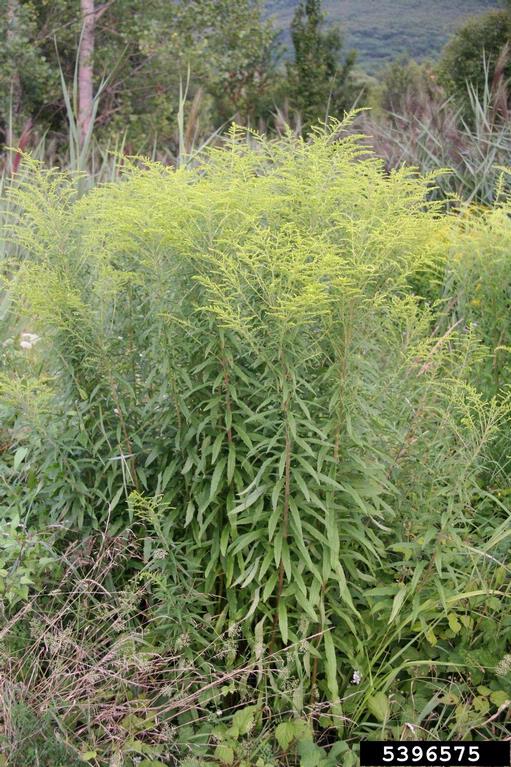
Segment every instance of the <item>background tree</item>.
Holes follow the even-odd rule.
[[[436,82],[437,78],[432,63],[427,61],[419,63],[406,54],[402,54],[381,70],[379,87],[377,92],[378,106],[390,115],[400,115],[403,111],[420,107],[420,102],[431,100],[432,91],[439,87]]]
[[[501,76],[506,80],[511,76],[511,61],[509,48],[511,41],[511,2],[508,10],[495,11],[471,19],[457,31],[445,47],[438,68],[440,82],[463,108],[465,113],[470,113],[470,107],[467,83],[471,84],[479,94],[483,93],[487,80],[492,83],[496,75]],[[488,72],[485,71],[484,61]]]
[[[273,105],[272,98],[278,78],[277,66],[278,58],[277,35],[270,20],[263,20],[263,5],[261,0],[229,0],[222,2],[207,0],[196,0],[196,4],[201,6],[202,28],[201,32],[208,52],[208,60],[213,64],[203,85],[214,99],[215,111],[219,119],[224,121],[234,119],[238,122],[254,124],[260,117],[267,117]]]
[[[262,20],[260,0],[180,0],[170,3],[166,0],[115,0],[98,4],[91,0],[55,0],[50,3],[24,0],[0,0],[0,116],[5,144],[9,125],[18,135],[29,118],[43,131],[64,142],[67,136],[66,108],[62,92],[60,69],[71,90],[78,56],[78,92],[74,94],[82,140],[92,117],[92,99],[101,81],[107,79],[96,113],[96,128],[100,136],[126,136],[131,148],[137,151],[150,148],[156,139],[161,145],[171,142],[175,133],[180,85],[190,78],[187,110],[195,110],[202,93],[203,129],[211,130],[233,115],[242,123],[254,118],[268,92],[271,80],[273,34],[270,23]],[[92,69],[94,47],[100,52]]]
[[[81,145],[83,144],[90,129],[93,116],[93,74],[96,15],[95,4],[94,0],[81,0],[82,30],[78,54],[79,64],[78,84],[79,90],[79,108],[78,121]]]
[[[8,145],[12,145],[15,139],[31,119],[39,119],[44,103],[52,102],[54,73],[42,50],[35,42],[40,33],[37,13],[32,3],[24,3],[17,0],[5,0],[1,4],[0,35],[0,139]]]
[[[356,98],[356,90],[352,76],[352,72],[356,57],[356,52],[350,50],[342,61],[343,40],[339,29],[335,28],[327,30],[323,28],[324,17],[321,8],[321,0],[302,0],[296,10],[291,27],[291,33],[294,52],[294,61],[289,68],[290,93],[291,105],[300,112],[306,126],[329,115],[341,115],[345,110],[349,110]]]

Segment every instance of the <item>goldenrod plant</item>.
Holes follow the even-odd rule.
[[[21,254],[10,262],[6,283],[11,296],[12,335],[3,352],[1,386],[2,427],[10,444],[1,459],[0,505],[4,519],[20,520],[31,529],[62,531],[52,550],[79,538],[134,536],[141,546],[106,586],[106,592],[146,579],[140,634],[162,658],[186,646],[185,665],[221,636],[227,640],[212,662],[226,675],[221,685],[204,686],[187,715],[173,707],[164,725],[187,726],[193,755],[221,764],[250,764],[245,739],[260,733],[258,764],[326,765],[343,752],[346,765],[354,763],[353,744],[361,737],[466,737],[502,731],[511,692],[509,679],[497,673],[509,642],[508,475],[503,438],[509,427],[509,406],[503,378],[507,363],[507,320],[503,311],[492,308],[479,320],[493,267],[506,275],[507,208],[461,218],[430,198],[435,179],[403,167],[386,173],[380,161],[369,156],[360,137],[347,134],[349,120],[316,130],[310,142],[291,135],[273,141],[233,126],[223,148],[208,148],[197,165],[172,168],[135,157],[120,180],[77,194],[76,179],[26,160],[26,180],[11,188],[11,203],[20,213],[9,231]],[[166,705],[156,681],[128,693],[153,712],[151,722],[129,725],[157,743],[158,711]],[[87,724],[76,709],[82,733],[99,738],[96,718]],[[89,761],[107,765],[105,754],[93,747]],[[245,712],[227,726],[237,706]],[[191,673],[189,692],[201,686]]]

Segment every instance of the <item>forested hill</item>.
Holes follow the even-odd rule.
[[[401,52],[407,52],[415,58],[420,59],[436,56],[452,32],[469,16],[502,7],[503,0],[324,0],[323,6],[329,20],[343,26],[347,46],[359,50],[359,62],[368,70],[372,71]],[[269,13],[275,17],[277,27],[284,31],[283,38],[289,43],[289,25],[299,0],[266,0]]]

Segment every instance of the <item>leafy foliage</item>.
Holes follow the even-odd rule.
[[[54,736],[48,735],[48,730],[51,730],[53,723],[50,717],[45,717],[41,720],[27,707],[19,704],[14,706],[11,713],[12,719],[12,725],[16,734],[16,742],[12,744],[8,763],[14,767],[78,767],[83,763],[75,752]]]

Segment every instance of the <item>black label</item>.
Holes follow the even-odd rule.
[[[483,767],[510,767],[510,742],[432,741],[366,741],[360,743],[360,767],[381,767],[387,765],[391,767],[399,765],[403,767],[436,767],[456,765],[460,767],[469,767],[474,764]]]

